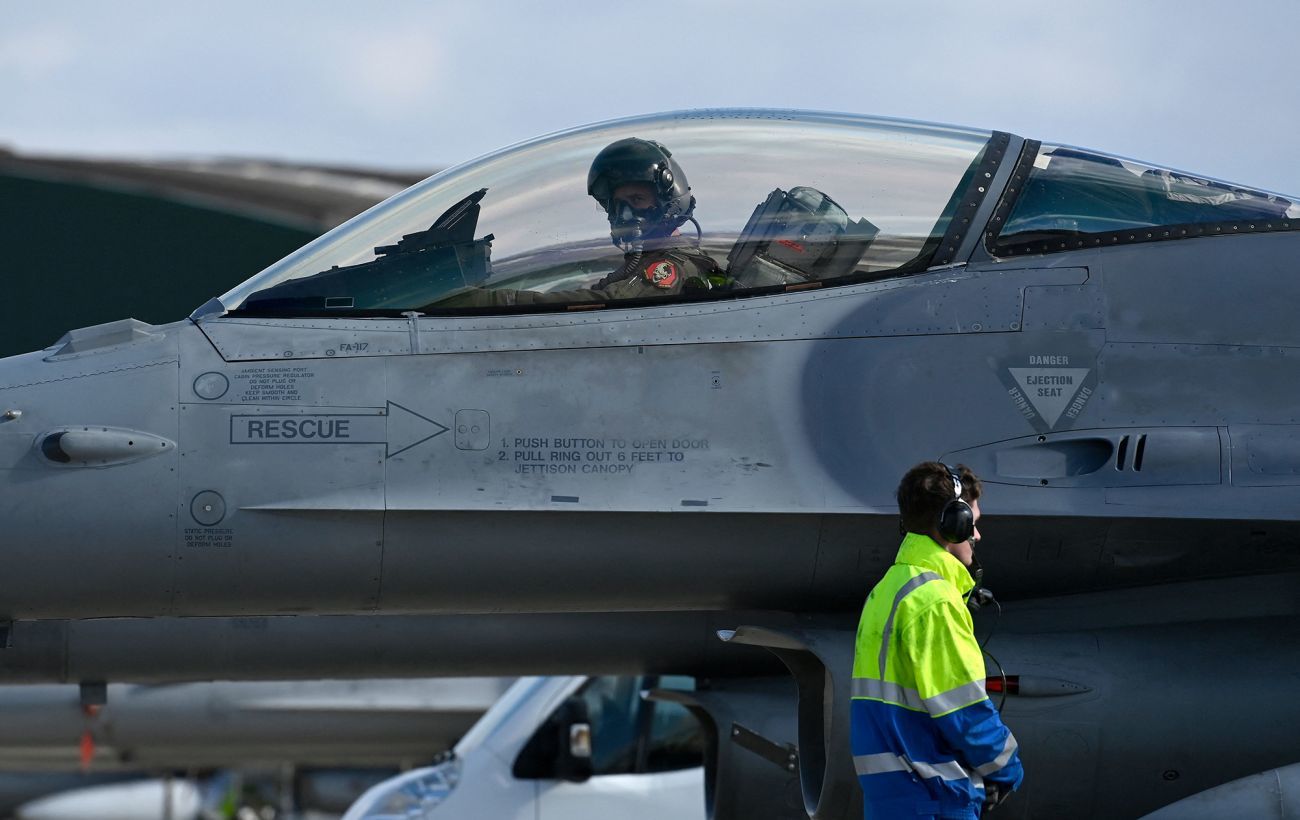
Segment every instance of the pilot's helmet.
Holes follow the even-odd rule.
[[[628,138],[611,143],[598,153],[589,169],[588,192],[608,214],[613,244],[625,248],[641,240],[669,236],[691,216],[695,204],[684,172],[667,148],[656,142],[637,138]],[[613,193],[623,183],[649,183],[654,190],[655,204],[653,208],[633,209],[627,202],[614,202]]]

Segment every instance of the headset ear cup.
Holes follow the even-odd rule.
[[[957,499],[949,502],[943,509],[940,516],[938,527],[939,536],[947,543],[961,543],[970,539],[974,533],[974,514],[970,506],[964,501]]]

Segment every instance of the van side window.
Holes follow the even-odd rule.
[[[654,702],[646,740],[642,772],[664,772],[697,767],[704,764],[704,737],[702,728],[696,717],[680,704],[668,702]],[[658,686],[663,688],[683,689],[688,687],[670,684],[666,677]]]
[[[641,691],[655,687],[690,690],[694,688],[693,679],[683,676],[602,677],[593,679],[582,691],[581,696],[586,703],[592,731],[593,775],[663,772],[703,765],[704,741],[702,727],[690,712],[678,704],[642,700]]]
[[[592,775],[627,774],[635,771],[638,754],[640,719],[643,703],[640,697],[642,677],[600,677],[594,679],[583,689],[581,696],[586,704],[592,732]]]

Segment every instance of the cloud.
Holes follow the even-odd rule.
[[[370,28],[363,32],[349,34],[345,47],[335,52],[336,59],[328,68],[339,101],[368,119],[377,118],[389,123],[399,123],[412,118],[413,113],[435,105],[445,82],[443,48],[433,32],[393,26],[387,30]]]
[[[41,81],[49,75],[73,64],[76,58],[78,49],[76,36],[68,32],[55,29],[29,29],[12,31],[0,38],[0,71],[13,71],[26,80]]]
[[[1300,9],[1278,3],[1256,13],[1210,0],[1099,1],[1070,5],[1008,0],[996,9],[966,0],[917,0],[907,3],[824,0],[799,6],[771,0],[663,0],[655,6],[579,0],[563,6],[485,0],[475,3],[388,0],[376,5],[332,0],[225,0],[221,4],[136,0],[63,0],[12,5],[0,35],[0,140],[35,150],[52,145],[97,154],[126,144],[137,153],[246,153],[384,165],[430,166],[456,162],[538,134],[614,117],[672,109],[744,105],[839,110],[1011,130],[1028,137],[1069,142],[1251,184],[1300,191],[1300,168],[1290,161],[1289,136],[1300,131],[1288,70]]]

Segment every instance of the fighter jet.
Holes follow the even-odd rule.
[[[698,612],[457,615],[341,615],[325,616],[113,618],[14,622],[0,656],[0,683],[82,683],[90,697],[98,697],[105,683],[171,684],[195,681],[273,681],[376,678],[415,678],[508,675],[518,667],[560,675],[580,670],[607,675],[661,673],[687,667],[700,675],[766,674],[781,666],[765,650],[723,647],[715,633],[740,621],[774,627],[798,626],[800,619],[785,613],[706,611]]]
[[[398,770],[431,760],[446,751],[504,691],[510,681],[493,678],[451,679],[184,683],[160,686],[114,684],[101,688],[96,703],[87,699],[88,689],[61,685],[0,685],[0,810],[6,813],[40,795],[40,807],[24,807],[18,816],[58,818],[148,815],[130,797],[140,791],[178,790],[177,800],[194,788],[186,781],[142,783],[139,779],[160,773],[210,773],[217,769],[241,780],[267,779],[273,791],[282,791],[285,802],[321,802],[316,795],[343,788],[343,807],[369,785]],[[229,788],[226,778],[206,778],[203,791],[221,797]],[[147,807],[156,814],[163,801],[154,799]],[[95,792],[69,791],[95,786]],[[60,771],[76,778],[58,778]]]
[[[9,770],[75,770],[178,771],[244,767],[317,766],[408,766],[427,761],[451,746],[512,682],[496,678],[442,678],[438,679],[268,682],[210,682],[153,686],[110,684],[101,703],[88,703],[75,685],[0,685],[0,767]]]
[[[0,504],[8,545],[0,608],[9,618],[382,612],[391,614],[754,609],[799,614],[795,627],[734,622],[730,641],[773,648],[801,685],[797,748],[805,809],[816,818],[851,814],[855,790],[843,735],[853,614],[897,548],[895,482],[917,460],[967,463],[986,481],[984,566],[1006,609],[987,648],[1031,777],[1001,811],[1010,817],[1133,817],[1236,779],[1297,763],[1289,731],[1300,711],[1284,684],[1300,671],[1292,655],[1300,486],[1291,259],[1299,248],[1300,208],[1292,197],[1101,153],[994,132],[837,114],[779,111],[697,111],[613,121],[543,137],[445,171],[373,208],[172,325],[123,321],[70,332],[48,349],[0,361]],[[619,206],[609,194],[621,183],[645,186],[647,204]],[[721,725],[719,776],[742,754]],[[755,746],[785,760],[784,740]]]

